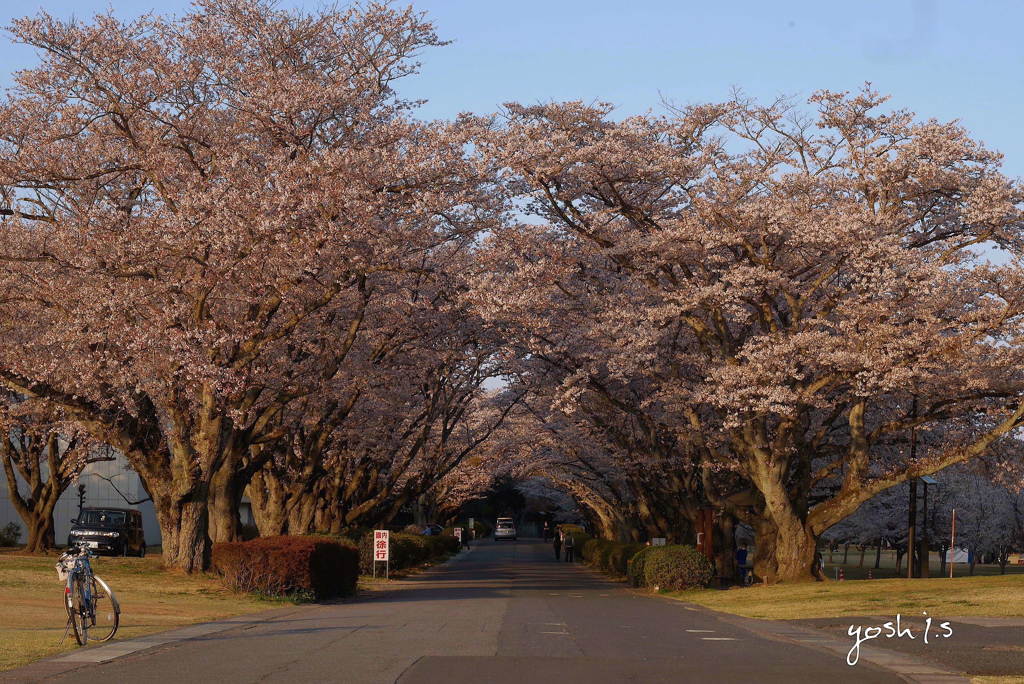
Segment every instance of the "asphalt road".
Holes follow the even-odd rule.
[[[494,683],[713,682],[901,682],[895,674],[864,662],[852,668],[837,654],[760,635],[735,622],[681,603],[631,592],[580,567],[554,561],[549,545],[521,542],[486,542],[391,592],[353,602],[300,607],[269,619],[75,670],[58,679],[83,683],[192,681],[203,682],[315,682],[437,684]]]

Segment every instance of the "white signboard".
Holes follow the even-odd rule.
[[[454,528],[454,535],[460,542],[461,543],[463,535],[463,531],[461,527],[458,527]]]
[[[384,562],[389,561],[389,530],[374,530],[373,560]]]
[[[652,538],[651,542],[653,546],[666,546],[666,538]]]
[[[967,549],[960,548],[956,548],[952,555],[950,550],[946,550],[946,561],[956,563],[969,563],[969,554]]]

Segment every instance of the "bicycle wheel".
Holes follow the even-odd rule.
[[[112,638],[118,629],[119,621],[119,610],[107,592],[104,584],[97,582],[93,577],[92,584],[92,613],[90,638],[94,641],[106,641]]]
[[[81,575],[76,575],[72,581],[70,587],[65,596],[67,610],[76,640],[79,645],[87,645],[91,623],[90,615],[91,607],[85,597],[85,586]]]

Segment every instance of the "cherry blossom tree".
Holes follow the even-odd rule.
[[[3,464],[9,500],[25,524],[28,534],[25,550],[30,553],[44,552],[56,547],[53,512],[60,497],[89,463],[113,460],[113,456],[105,445],[98,444],[69,421],[65,420],[60,409],[8,393],[2,393],[5,402],[0,408],[0,460]]]
[[[308,14],[279,10],[268,0],[200,0],[180,19],[150,15],[126,22],[101,14],[88,23],[61,22],[45,14],[13,23],[13,38],[38,50],[41,64],[20,74],[0,108],[0,274],[3,289],[0,376],[9,388],[54,402],[92,434],[122,451],[154,497],[167,563],[192,571],[207,567],[210,542],[238,535],[237,504],[250,476],[283,433],[281,415],[291,403],[319,390],[347,363],[371,301],[394,296],[393,276],[420,270],[425,252],[478,231],[484,205],[475,171],[464,162],[465,137],[452,125],[416,123],[393,89],[394,80],[416,71],[415,53],[440,43],[429,23],[416,13],[379,4]]]
[[[490,269],[479,276],[479,310],[503,329],[521,328],[519,339],[530,355],[574,359],[562,387],[563,402],[572,403],[604,380],[650,383],[642,404],[703,462],[750,484],[749,496],[716,503],[754,527],[758,535],[756,573],[769,581],[806,579],[812,574],[816,537],[878,493],[904,481],[977,457],[1024,420],[1020,339],[1024,291],[1021,266],[1020,189],[998,172],[999,158],[956,125],[917,121],[907,112],[882,110],[884,99],[868,89],[858,94],[822,92],[810,99],[817,116],[807,117],[783,101],[764,106],[742,100],[614,121],[608,107],[573,103],[508,107],[502,117],[479,123],[478,154],[504,167],[503,184],[511,205],[532,219],[494,233]],[[942,433],[943,439],[909,452],[912,431]],[[1001,264],[986,261],[981,248],[1003,249]],[[826,483],[832,494],[817,501],[810,495]]]

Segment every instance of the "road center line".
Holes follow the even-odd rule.
[[[690,629],[687,629],[686,632],[693,633],[713,633],[715,630]]]
[[[733,641],[737,640],[736,638],[722,637],[702,637],[702,640],[706,640],[727,641]]]

